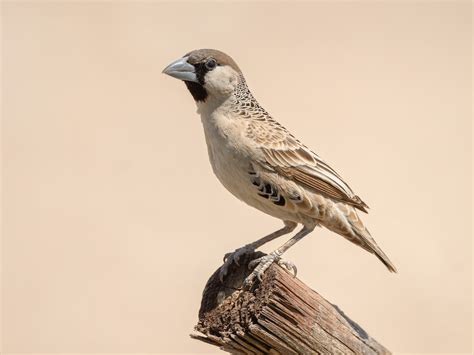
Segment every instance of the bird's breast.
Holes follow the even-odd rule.
[[[234,119],[221,115],[212,117],[202,116],[210,163],[215,174],[224,187],[236,197],[249,205],[275,217],[285,220],[291,220],[300,223],[308,222],[295,209],[291,207],[288,201],[283,196],[283,201],[287,201],[284,205],[274,203],[276,201],[262,195],[252,179],[256,172],[251,175],[254,164],[259,161],[258,150],[246,136],[247,121]],[[266,176],[266,184],[275,183],[275,187],[283,191],[285,186],[289,184],[292,190],[296,188],[289,182],[285,181],[274,174],[275,176]]]
[[[210,117],[202,117],[209,158],[212,168],[216,176],[223,185],[233,194],[240,199],[245,201],[252,197],[254,193],[248,174],[251,160],[249,159],[246,148],[242,139],[245,132],[245,128],[243,123],[222,114],[215,114]]]

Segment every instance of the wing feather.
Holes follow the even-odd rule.
[[[337,201],[346,203],[355,207],[365,212],[368,207],[351,189],[336,172],[315,153],[313,152],[294,137],[283,127],[271,119],[261,121],[254,121],[248,124],[247,136],[256,142],[263,155],[262,165],[269,170],[275,171],[283,176],[300,184],[311,190],[313,190]]]

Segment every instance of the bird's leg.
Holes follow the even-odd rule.
[[[249,263],[248,268],[255,268],[250,275],[246,278],[243,284],[244,288],[249,288],[253,283],[256,278],[261,281],[264,273],[273,262],[276,262],[280,265],[284,267],[288,270],[293,270],[295,277],[296,275],[296,267],[293,263],[286,261],[281,260],[281,255],[287,251],[291,247],[305,236],[314,230],[313,226],[310,227],[304,226],[299,232],[279,248],[269,254],[262,257],[254,260]]]
[[[296,227],[297,223],[290,221],[284,221],[285,225],[284,227],[254,242],[246,245],[237,249],[233,252],[225,254],[224,259],[224,263],[220,269],[219,277],[222,282],[227,273],[230,266],[234,261],[239,267],[239,260],[243,255],[252,253],[258,248],[267,243],[279,237],[289,233],[293,231]]]

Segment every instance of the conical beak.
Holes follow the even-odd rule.
[[[173,62],[166,67],[162,72],[175,78],[185,81],[198,82],[195,72],[195,67],[187,62],[188,57],[183,57]]]

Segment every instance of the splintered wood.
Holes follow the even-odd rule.
[[[252,255],[242,258],[240,266],[233,265],[223,283],[220,282],[217,270],[210,278],[204,289],[198,323],[195,328],[196,332],[191,337],[219,347],[223,350],[233,354],[374,354],[391,354],[388,350],[372,338],[357,324],[346,316],[341,310],[277,265],[272,265],[266,272],[262,283],[257,282],[250,291],[241,290],[243,280],[249,273],[248,262],[264,254],[257,252]]]

